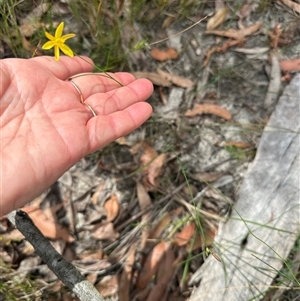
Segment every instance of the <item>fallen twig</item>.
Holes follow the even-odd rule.
[[[9,220],[25,237],[32,245],[39,256],[62,282],[76,294],[81,301],[104,301],[104,299],[91,283],[85,279],[83,275],[70,263],[65,260],[54,248],[49,241],[35,225],[27,213],[21,210],[16,210],[7,215]]]
[[[264,107],[267,108],[274,104],[278,96],[281,86],[281,71],[279,61],[276,53],[272,53],[271,56],[271,69],[270,80],[268,90],[265,99],[264,103]]]

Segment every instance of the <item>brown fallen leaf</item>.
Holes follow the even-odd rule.
[[[162,27],[162,29],[164,29],[168,27],[177,19],[176,16],[167,16],[163,22]]]
[[[105,202],[104,207],[106,209],[107,213],[107,217],[106,221],[109,222],[113,221],[118,215],[119,213],[119,209],[120,205],[117,196],[114,194],[112,194],[110,198]]]
[[[105,240],[114,241],[119,237],[119,233],[115,231],[114,226],[111,222],[103,224],[99,225],[96,225],[92,233],[92,237],[96,239]]]
[[[228,48],[239,45],[238,46],[242,45],[245,41],[247,39],[243,38],[241,39],[236,40],[228,39],[228,40],[224,42],[222,46],[218,47],[217,52],[225,53],[228,49]]]
[[[271,41],[270,44],[271,48],[277,49],[278,47],[280,36],[281,38],[282,31],[277,23],[274,28],[272,33],[269,33],[269,37]]]
[[[187,223],[189,224],[185,225],[181,231],[182,232],[177,233],[175,236],[173,243],[178,246],[183,246],[187,244],[193,237],[195,235],[196,225],[195,223]]]
[[[186,251],[189,252],[191,251],[191,246],[193,251],[197,249],[201,249],[204,247],[208,247],[212,245],[214,241],[215,236],[215,232],[212,230],[208,229],[204,229],[204,240],[203,237],[201,235],[197,235],[192,243],[192,245],[188,244],[186,246]]]
[[[202,65],[203,65],[203,67],[207,66],[213,53],[217,52],[217,51],[219,47],[218,46],[214,46],[210,49],[209,49],[205,56],[206,56],[206,57]]]
[[[90,275],[89,273],[86,277],[86,281],[87,280],[93,284],[94,285],[96,283],[98,276],[96,273],[91,273]]]
[[[214,46],[207,52],[205,61],[203,63],[204,68],[206,66],[207,66],[208,63],[212,54],[216,52],[223,53],[227,51],[229,47],[237,46],[237,45],[239,46],[243,44],[245,40],[244,37],[243,39],[237,40],[235,40],[229,39],[224,42],[222,46]]]
[[[96,288],[101,294],[104,297],[112,296],[118,292],[118,280],[117,275],[106,275],[108,276],[104,276],[99,283],[95,286]]]
[[[132,277],[133,266],[135,261],[136,248],[137,248],[136,244],[132,244],[130,247],[126,256],[126,260],[124,266],[120,279],[119,284],[119,292],[118,290],[119,297],[119,301],[130,301],[130,288]]]
[[[133,76],[138,79],[141,78],[145,78],[149,80],[155,85],[164,87],[168,87],[172,86],[172,82],[166,79],[160,75],[156,73],[152,72],[132,72]]]
[[[225,143],[221,145],[222,144],[216,144],[219,146],[225,147],[229,146],[233,146],[237,148],[241,148],[243,149],[252,147],[253,145],[250,144],[250,143],[238,141],[229,141],[225,142]]]
[[[145,187],[141,183],[137,182],[137,196],[139,203],[140,208],[142,211],[151,206],[152,204],[151,199]],[[142,231],[141,237],[140,248],[143,249],[146,247],[149,233],[149,229],[150,225],[149,224],[150,212],[145,212],[142,216],[141,222],[143,226]]]
[[[26,212],[28,212],[27,213],[33,221],[36,226],[37,226],[44,236],[49,238],[52,239],[61,239],[65,241],[70,243],[74,241],[74,239],[70,234],[67,228],[65,228],[51,220],[49,220],[42,210],[40,208],[28,206],[21,209]]]
[[[198,115],[206,114],[210,114],[215,115],[222,118],[226,120],[230,120],[232,117],[231,113],[226,109],[216,105],[208,104],[195,104],[193,109],[191,110],[186,111],[185,116],[190,117],[194,117]]]
[[[151,288],[149,287],[145,287],[145,288],[141,290],[137,290],[136,295],[135,293],[132,299],[132,301],[135,301],[146,300],[146,299],[149,294],[151,290]]]
[[[136,284],[136,287],[142,289],[140,288],[145,288],[151,280],[154,275],[155,275],[159,265],[163,258],[165,253],[169,249],[171,245],[165,242],[166,241],[162,241],[159,243],[152,249],[147,257],[145,262],[138,276]]]
[[[147,301],[165,301],[167,296],[168,290],[170,286],[170,283],[174,275],[173,274],[174,269],[175,255],[172,249],[168,248],[165,253],[163,257],[163,259],[160,263],[158,267],[155,286],[153,286],[146,300]]]
[[[232,29],[226,30],[209,30],[205,31],[205,34],[211,34],[215,35],[222,36],[238,40],[240,40],[246,37],[251,35],[257,31],[263,23],[262,21],[261,21],[249,27],[239,30]]]
[[[189,88],[193,86],[194,86],[194,82],[187,78],[182,77],[177,75],[166,72],[160,69],[157,69],[157,73],[161,76],[166,80],[169,81],[175,85],[176,85],[183,88]]]
[[[154,59],[159,61],[174,60],[178,58],[179,56],[178,52],[173,48],[168,48],[165,50],[160,50],[156,48],[155,48],[151,50],[150,54]]]
[[[229,10],[227,7],[223,7],[216,12],[213,17],[212,17],[208,20],[206,29],[208,30],[212,30],[216,28],[224,22],[226,21]]]
[[[140,161],[142,166],[144,166],[143,169],[143,183],[146,188],[146,190],[152,190],[150,189],[157,185],[156,180],[159,175],[160,175],[166,156],[167,155],[163,154],[158,155],[155,149],[153,149],[150,145],[145,142],[138,144],[130,149],[131,153],[133,154],[140,150],[142,150],[143,154],[141,156]]]
[[[277,2],[281,2],[283,3],[290,8],[295,11],[299,13],[300,13],[300,4],[294,2],[290,0],[277,0]]]
[[[57,203],[59,204],[52,205],[48,207],[43,209],[43,212],[49,221],[51,221],[55,223],[57,219],[56,216],[57,212],[65,205],[62,203]]]
[[[209,182],[207,183],[213,182],[218,179],[223,175],[223,172],[201,172],[199,173],[195,173],[192,177],[192,178],[197,180],[201,182]]]
[[[295,72],[300,71],[300,58],[296,58],[294,59],[284,60],[280,61],[280,67],[282,72]]]
[[[99,196],[100,194],[103,190],[105,185],[103,184],[105,183],[100,183],[100,184],[97,188],[95,192],[93,193],[92,197],[92,201],[94,205],[97,205]]]
[[[142,211],[146,209],[147,208],[152,205],[151,199],[148,193],[144,187],[141,183],[137,182],[137,195],[139,203],[140,208]]]
[[[156,180],[158,176],[162,173],[162,166],[163,168],[165,161],[166,163],[166,153],[165,155],[164,153],[159,155],[149,164],[148,168],[147,175],[148,182],[154,187],[158,186],[157,185],[157,181]]]

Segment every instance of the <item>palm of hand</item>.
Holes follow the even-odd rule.
[[[3,181],[3,191],[0,191],[3,212],[0,216],[15,208],[19,207],[38,195],[56,180],[77,161],[84,156],[139,127],[151,115],[151,106],[142,102],[152,94],[152,86],[147,80],[136,80],[128,73],[118,73],[114,75],[125,86],[121,87],[113,80],[100,76],[84,76],[74,79],[82,91],[85,101],[94,108],[98,116],[93,118],[88,108],[80,103],[78,91],[66,79],[74,74],[91,71],[92,66],[79,58],[69,58],[63,57],[59,63],[52,58],[43,57],[30,60],[5,60],[0,62],[2,82],[0,109],[1,149]],[[16,174],[19,175],[16,183]]]

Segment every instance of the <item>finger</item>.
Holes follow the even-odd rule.
[[[38,63],[48,70],[58,78],[64,80],[76,74],[86,72],[90,72],[94,69],[94,65],[93,61],[89,58],[84,56],[80,57],[77,56],[73,57],[61,56],[59,61],[55,61],[54,57],[46,56],[40,56],[42,57],[37,57],[30,59]]]
[[[133,82],[127,85],[114,90],[110,91],[106,93],[101,93],[95,94],[86,99],[85,102],[92,106],[98,115],[107,115],[119,111],[121,111],[134,104],[138,102],[142,102],[149,98],[153,92],[153,85],[149,80],[145,79],[138,79]]]
[[[152,111],[152,107],[147,103],[143,103],[139,102],[141,103],[136,103],[122,111],[119,111],[109,115],[105,116],[99,116],[95,118],[90,119],[87,125],[88,131],[89,131],[90,149],[91,152],[103,147],[113,141],[121,137],[126,135],[134,130],[143,124],[151,115]]]
[[[93,73],[95,74],[87,73],[77,74],[70,78],[72,81],[80,90],[84,99],[86,99],[90,96],[97,93],[103,93],[119,88],[123,85],[127,85],[136,80],[132,74],[123,72],[117,73]]]

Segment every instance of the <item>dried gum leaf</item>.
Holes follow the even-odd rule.
[[[206,29],[208,30],[212,30],[216,28],[224,22],[226,21],[229,10],[227,7],[224,7],[220,9],[215,13],[215,15],[208,20]]]
[[[257,22],[257,23],[249,27],[239,30],[232,29],[226,30],[209,30],[205,31],[205,34],[211,34],[215,35],[222,36],[239,40],[251,35],[257,31],[263,23],[264,22]]]
[[[106,275],[108,276],[104,276],[99,283],[95,286],[96,288],[101,294],[104,297],[112,296],[118,292],[118,280],[117,275]]]
[[[277,2],[281,2],[283,3],[290,8],[295,11],[299,13],[300,13],[300,4],[298,4],[292,1],[288,0],[277,0]]]
[[[170,246],[171,245],[165,242],[166,241],[162,241],[156,245],[151,251],[147,257],[143,267],[142,268],[141,272],[140,272],[136,283],[136,287],[139,288],[145,288],[152,278],[155,275],[159,265],[164,256],[164,255]]]
[[[137,195],[139,203],[140,208],[141,210],[145,210],[147,208],[152,205],[151,199],[145,188],[141,183],[137,183]]]
[[[21,209],[26,212],[28,212],[27,213],[33,221],[34,223],[37,227],[41,231],[43,235],[51,239],[61,239],[65,241],[70,243],[74,241],[74,239],[70,234],[67,228],[65,228],[49,219],[47,217],[41,209],[28,206]]]
[[[111,222],[98,226],[97,225],[92,233],[92,237],[96,239],[114,241],[119,237],[119,233],[115,231],[114,226]]]
[[[160,75],[156,73],[152,72],[132,72],[133,76],[138,79],[141,78],[145,78],[149,80],[155,85],[164,87],[168,87],[172,86],[172,82],[166,79]]]
[[[237,148],[241,148],[243,149],[250,148],[252,145],[250,143],[237,141],[227,141],[229,142],[225,142],[224,146],[226,147],[227,146],[233,146]]]
[[[132,273],[133,267],[135,260],[136,248],[136,244],[132,244],[127,253],[126,258],[125,264],[120,278],[119,285],[119,293],[118,291],[119,297],[119,301],[130,301],[130,289],[132,277]]]
[[[215,115],[222,118],[226,120],[230,120],[232,117],[231,113],[226,109],[216,105],[208,104],[195,104],[194,108],[191,110],[186,111],[185,116],[190,117],[194,117],[198,115],[206,114],[210,114]]]
[[[166,72],[160,69],[157,69],[157,73],[161,76],[166,80],[169,81],[175,85],[176,85],[183,88],[189,88],[194,86],[194,82],[187,78],[186,78],[176,75]]]
[[[220,178],[223,174],[223,172],[201,172],[193,175],[193,178],[201,182],[209,182],[207,183],[213,182]]]
[[[146,143],[142,143],[141,147],[143,148],[143,153],[140,160],[142,165],[148,167],[145,165],[147,165],[153,160],[157,157],[157,153],[155,149],[150,146],[150,145]]]
[[[104,188],[105,184],[104,186],[104,183],[101,183],[97,188],[95,192],[93,193],[92,197],[92,201],[95,206],[98,202],[98,198],[100,194]]]
[[[174,244],[180,247],[186,245],[191,239],[194,235],[195,233],[196,227],[195,223],[190,223],[186,225],[185,225],[181,232],[177,233],[174,239]]]
[[[151,290],[146,301],[165,301],[168,291],[168,289],[173,278],[175,255],[172,249],[169,248],[164,255],[162,260],[158,267],[156,280],[156,284],[155,285]]]
[[[173,48],[168,48],[165,50],[160,50],[156,48],[155,48],[151,50],[150,55],[156,60],[160,61],[173,60],[177,59],[179,55],[177,51]]]
[[[217,52],[225,53],[228,49],[229,48],[234,46],[241,45],[245,42],[245,40],[243,37],[242,39],[236,40],[229,39],[226,41],[225,42],[221,47],[218,47]]]
[[[204,247],[208,247],[212,245],[214,241],[215,236],[215,232],[209,229],[210,230],[205,230],[204,235],[205,238],[203,242],[203,237],[199,235],[197,235],[194,242],[193,241],[192,249],[193,251],[197,249],[201,249]],[[191,251],[191,247],[190,244],[187,244],[186,247],[186,251],[189,252]]]
[[[119,212],[120,205],[116,195],[114,194],[112,194],[110,198],[105,202],[104,207],[106,209],[107,213],[107,222],[111,222],[112,221],[118,216]]]
[[[207,66],[213,53],[217,52],[217,51],[219,47],[218,46],[214,46],[206,53],[206,57],[202,65],[205,67],[206,66]]]
[[[161,173],[162,171],[162,168],[166,160],[166,154],[160,154],[149,164],[148,169],[148,176],[147,176],[149,183],[153,186],[157,186],[156,179]]]
[[[164,29],[170,26],[177,18],[174,16],[167,16],[163,22],[162,27]]]

